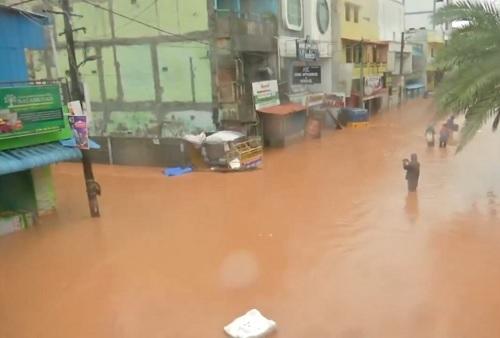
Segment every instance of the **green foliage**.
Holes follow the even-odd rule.
[[[492,128],[497,129],[500,115],[500,13],[493,3],[479,2],[472,0],[463,0],[447,6],[439,10],[434,17],[435,24],[441,24],[462,21],[466,23],[460,28],[454,29],[446,47],[437,56],[437,66],[446,70],[446,74],[436,93],[439,113],[443,116],[452,112],[465,114],[466,120],[458,150],[460,151],[474,136],[483,125],[494,117]]]

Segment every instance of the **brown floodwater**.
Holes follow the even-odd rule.
[[[163,177],[159,168],[96,166],[95,171],[104,193],[101,200],[102,219],[89,219],[79,164],[59,164],[55,170],[58,198],[58,215],[43,219],[36,228],[0,238],[0,338],[97,338],[224,337],[223,326],[253,307],[278,322],[277,338],[331,337],[348,338],[500,338],[500,169],[500,138],[485,128],[463,152],[455,156],[455,148],[426,150],[423,132],[433,110],[430,100],[409,103],[403,110],[384,113],[374,119],[369,128],[326,132],[321,140],[309,140],[281,149],[267,151],[263,170],[237,174],[197,173],[175,178]],[[412,152],[418,152],[422,169],[418,195],[407,195],[401,160]]]

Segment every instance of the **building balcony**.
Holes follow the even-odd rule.
[[[227,10],[216,10],[216,18],[215,33],[218,40],[230,40],[229,46],[236,52],[275,52],[277,43],[275,37],[277,34],[277,25],[276,18],[272,15],[264,15],[247,13],[235,12]]]

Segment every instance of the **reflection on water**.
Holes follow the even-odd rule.
[[[419,212],[418,199],[418,194],[415,192],[409,192],[406,198],[405,211],[411,224],[414,225],[417,220]]]
[[[491,338],[500,336],[500,266],[500,230],[497,214],[500,183],[498,139],[485,131],[458,156],[453,145],[446,150],[428,149],[422,132],[430,121],[431,102],[424,100],[411,103],[402,110],[373,117],[372,128],[324,132],[322,139],[304,141],[286,148],[266,151],[264,169],[238,175],[193,174],[178,178],[164,178],[157,168],[95,167],[103,189],[101,220],[88,219],[80,165],[60,164],[55,171],[59,201],[57,217],[43,219],[37,228],[0,238],[0,337],[31,338],[223,337],[222,326],[253,307],[278,322],[277,338],[330,337],[355,338],[446,338],[450,337]],[[408,194],[400,159],[412,152],[420,153],[421,173],[418,194]]]
[[[495,217],[497,214],[497,205],[498,207],[497,201],[497,197],[495,193],[496,192],[490,191],[487,194],[489,208],[490,216]]]

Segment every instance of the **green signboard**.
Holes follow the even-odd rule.
[[[34,86],[12,87],[8,87],[0,88],[0,140],[8,138],[48,133],[60,130],[64,127],[64,120],[60,90],[59,85],[32,85]]]

